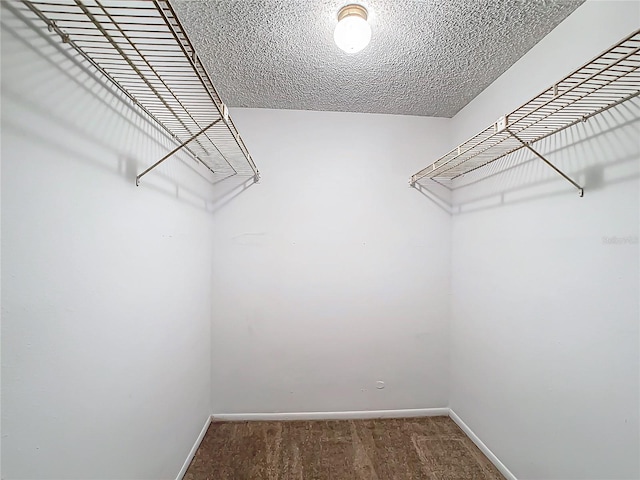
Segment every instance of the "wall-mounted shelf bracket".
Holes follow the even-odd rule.
[[[521,139],[507,128],[504,129],[514,138],[522,144],[524,148],[526,148],[534,154],[549,166],[557,173],[570,183],[577,188],[579,197],[584,197],[584,188],[577,183],[563,172],[536,150],[527,142],[526,142]]]
[[[186,146],[188,143],[192,141],[222,120],[219,118],[214,121],[204,128],[202,129],[187,140],[179,145],[170,152],[155,163],[149,167],[140,174],[136,176],[136,186],[139,186],[141,178],[146,174],[162,163],[170,157]],[[215,173],[209,166],[198,157],[196,156],[195,158],[206,167],[213,173]]]

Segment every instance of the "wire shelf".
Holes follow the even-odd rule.
[[[258,170],[207,73],[168,0],[57,0],[35,1],[21,0],[26,13],[43,21],[50,31],[72,47],[165,130],[175,141],[195,159],[219,176],[245,175],[258,177]]]
[[[424,178],[452,180],[491,163],[522,148],[530,148],[531,144],[581,122],[640,94],[640,29],[526,103],[412,176],[410,181],[412,185]]]

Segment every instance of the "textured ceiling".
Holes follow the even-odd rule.
[[[173,5],[224,101],[231,107],[244,107],[384,113],[451,117],[455,114],[581,4],[582,0],[365,0],[357,2],[368,8],[373,35],[369,47],[357,54],[345,54],[332,41],[337,12],[349,0],[172,0]]]

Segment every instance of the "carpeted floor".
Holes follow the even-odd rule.
[[[183,480],[392,480],[501,480],[505,479],[456,424],[449,417],[426,417],[420,418],[337,421],[247,422],[215,422],[211,424]]]

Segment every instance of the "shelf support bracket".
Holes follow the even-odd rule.
[[[138,175],[136,177],[136,186],[139,186],[141,178],[146,174],[162,163],[200,135],[221,121],[223,119],[218,118],[195,134],[187,140],[182,143],[175,148],[170,152],[148,168]],[[204,164],[204,162],[197,157],[196,157],[200,162]],[[205,166],[210,169],[206,164]]]
[[[515,139],[521,143],[521,144],[544,162],[556,172],[575,187],[577,188],[579,197],[584,197],[584,188],[577,183],[558,168],[532,147],[529,143],[524,141],[521,139],[507,128],[505,130]]]

